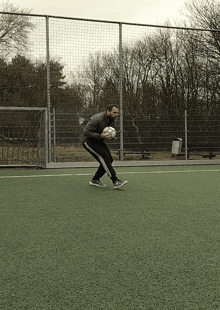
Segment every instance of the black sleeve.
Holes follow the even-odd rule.
[[[101,135],[102,134],[97,132],[99,123],[98,120],[95,120],[93,119],[88,122],[84,131],[84,135],[90,138],[98,140],[103,140],[101,136]]]

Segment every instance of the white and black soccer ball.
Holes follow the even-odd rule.
[[[112,138],[114,138],[116,135],[116,131],[113,127],[109,126],[110,127],[105,127],[103,131],[104,133]]]

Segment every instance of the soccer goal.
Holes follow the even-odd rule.
[[[48,161],[48,113],[47,108],[15,107],[0,107],[0,166],[45,166]]]

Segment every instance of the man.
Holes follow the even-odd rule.
[[[127,183],[127,181],[122,181],[117,178],[116,173],[112,165],[113,159],[109,150],[105,142],[106,139],[110,139],[112,138],[102,132],[104,128],[110,126],[115,128],[115,120],[119,114],[119,110],[115,105],[111,105],[107,107],[106,111],[97,114],[91,117],[84,130],[82,140],[83,147],[100,163],[99,167],[91,181],[88,183],[91,185],[101,187],[105,186],[100,180],[106,172],[112,182],[115,189],[117,189],[121,187]]]

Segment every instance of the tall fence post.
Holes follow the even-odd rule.
[[[187,109],[185,109],[185,116],[184,114],[185,120],[185,160],[188,160],[188,128],[187,119],[188,115],[187,113]]]
[[[54,162],[56,162],[56,119],[55,108],[53,108],[52,111],[53,115],[52,120],[53,136],[53,150],[54,158]]]
[[[119,158],[122,162],[123,160],[123,151],[124,147],[123,136],[123,89],[122,84],[123,72],[123,57],[122,38],[122,23],[119,23],[119,91],[120,109],[120,147]]]
[[[46,16],[46,54],[47,72],[47,99],[48,117],[48,161],[50,164],[51,160],[51,102],[50,89],[51,85],[50,78],[50,61],[49,42],[49,16]]]
[[[49,129],[48,124],[48,110],[46,107],[44,111],[45,112],[44,115],[44,142],[45,143],[44,148],[45,162],[45,166],[46,168],[46,164],[48,163],[48,127]]]

